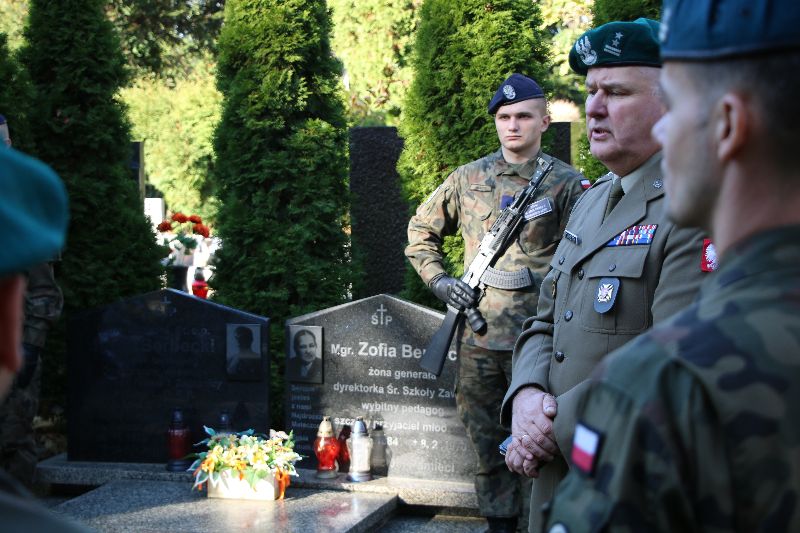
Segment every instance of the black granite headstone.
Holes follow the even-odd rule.
[[[227,413],[233,430],[255,429],[260,432],[269,431],[269,326],[269,319],[237,310],[170,289],[165,289],[127,299],[77,315],[69,322],[68,337],[69,410],[68,415],[68,456],[70,460],[141,462],[167,462],[167,431],[173,410],[181,408],[195,443],[203,438],[202,425],[217,426],[223,413]]]
[[[396,170],[396,165],[403,146],[402,140],[398,137],[396,127],[359,127],[350,129],[350,189],[354,196],[351,208],[353,249],[364,270],[363,282],[356,286],[355,299],[383,293],[397,293],[403,289],[405,268],[405,259],[403,251],[407,243],[407,226],[409,218],[409,207],[402,194],[399,176]]]
[[[330,415],[337,437],[344,425],[352,425],[357,416],[363,416],[374,439],[373,472],[391,477],[406,477],[471,482],[477,460],[456,411],[454,386],[456,367],[456,353],[452,348],[439,379],[419,367],[419,360],[428,341],[442,322],[444,314],[388,295],[379,295],[287,320],[287,387],[286,418],[288,427],[295,431],[298,452],[307,457],[300,463],[301,467],[316,468],[317,462],[313,452],[313,443],[323,415]],[[320,383],[314,383],[303,377],[298,369],[303,361],[301,345],[310,346],[312,337],[316,344],[315,353],[321,356]],[[376,425],[381,425],[382,431],[374,432]],[[382,457],[386,457],[386,466],[382,468]]]
[[[550,147],[548,153],[552,156],[557,158],[571,165],[571,123],[567,122],[552,122],[549,128],[545,135],[549,136],[551,140]]]

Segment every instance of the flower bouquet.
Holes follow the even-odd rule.
[[[191,265],[191,256],[198,244],[196,234],[206,238],[210,237],[210,228],[202,223],[201,217],[197,215],[186,215],[177,211],[167,220],[162,221],[157,227],[158,231],[165,234],[162,246],[169,248],[170,252],[169,264]]]
[[[252,429],[237,433],[217,432],[213,429],[203,426],[209,437],[195,445],[206,445],[208,450],[195,454],[196,459],[188,470],[194,472],[195,480],[193,487],[201,490],[205,482],[209,483],[208,491],[209,497],[256,499],[282,499],[289,484],[289,476],[297,476],[294,463],[303,457],[294,451],[293,433],[271,430],[268,438],[262,434],[255,434]]]

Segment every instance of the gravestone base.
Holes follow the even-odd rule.
[[[379,477],[367,482],[348,482],[346,473],[339,473],[334,479],[318,479],[315,470],[298,469],[299,477],[292,477],[288,493],[297,488],[331,491],[389,495],[398,497],[398,504],[436,509],[456,509],[459,515],[473,515],[477,513],[477,502],[473,483],[454,481],[429,480],[395,477]],[[54,492],[61,486],[94,488],[113,482],[126,480],[173,483],[184,483],[189,493],[193,477],[190,472],[168,472],[162,463],[129,463],[78,461],[69,461],[64,453],[41,462],[37,465],[36,482]]]

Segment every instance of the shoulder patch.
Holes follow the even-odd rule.
[[[601,445],[604,437],[603,433],[594,429],[582,422],[578,422],[576,426],[573,441],[573,445],[571,455],[571,461],[577,469],[587,475],[592,475],[594,472]]]
[[[713,272],[719,267],[718,256],[714,245],[711,239],[704,239],[703,244],[703,252],[701,260],[701,271],[706,272]]]

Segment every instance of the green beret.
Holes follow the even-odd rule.
[[[660,22],[650,19],[640,18],[632,22],[611,22],[585,32],[575,43],[570,51],[569,62],[572,69],[582,75],[586,75],[589,69],[594,67],[641,66],[661,67],[659,43]]]
[[[0,149],[0,227],[2,231],[0,239],[0,277],[23,272],[34,265],[54,258],[63,246],[68,222],[68,205],[64,185],[56,174],[46,165],[11,148]]]

